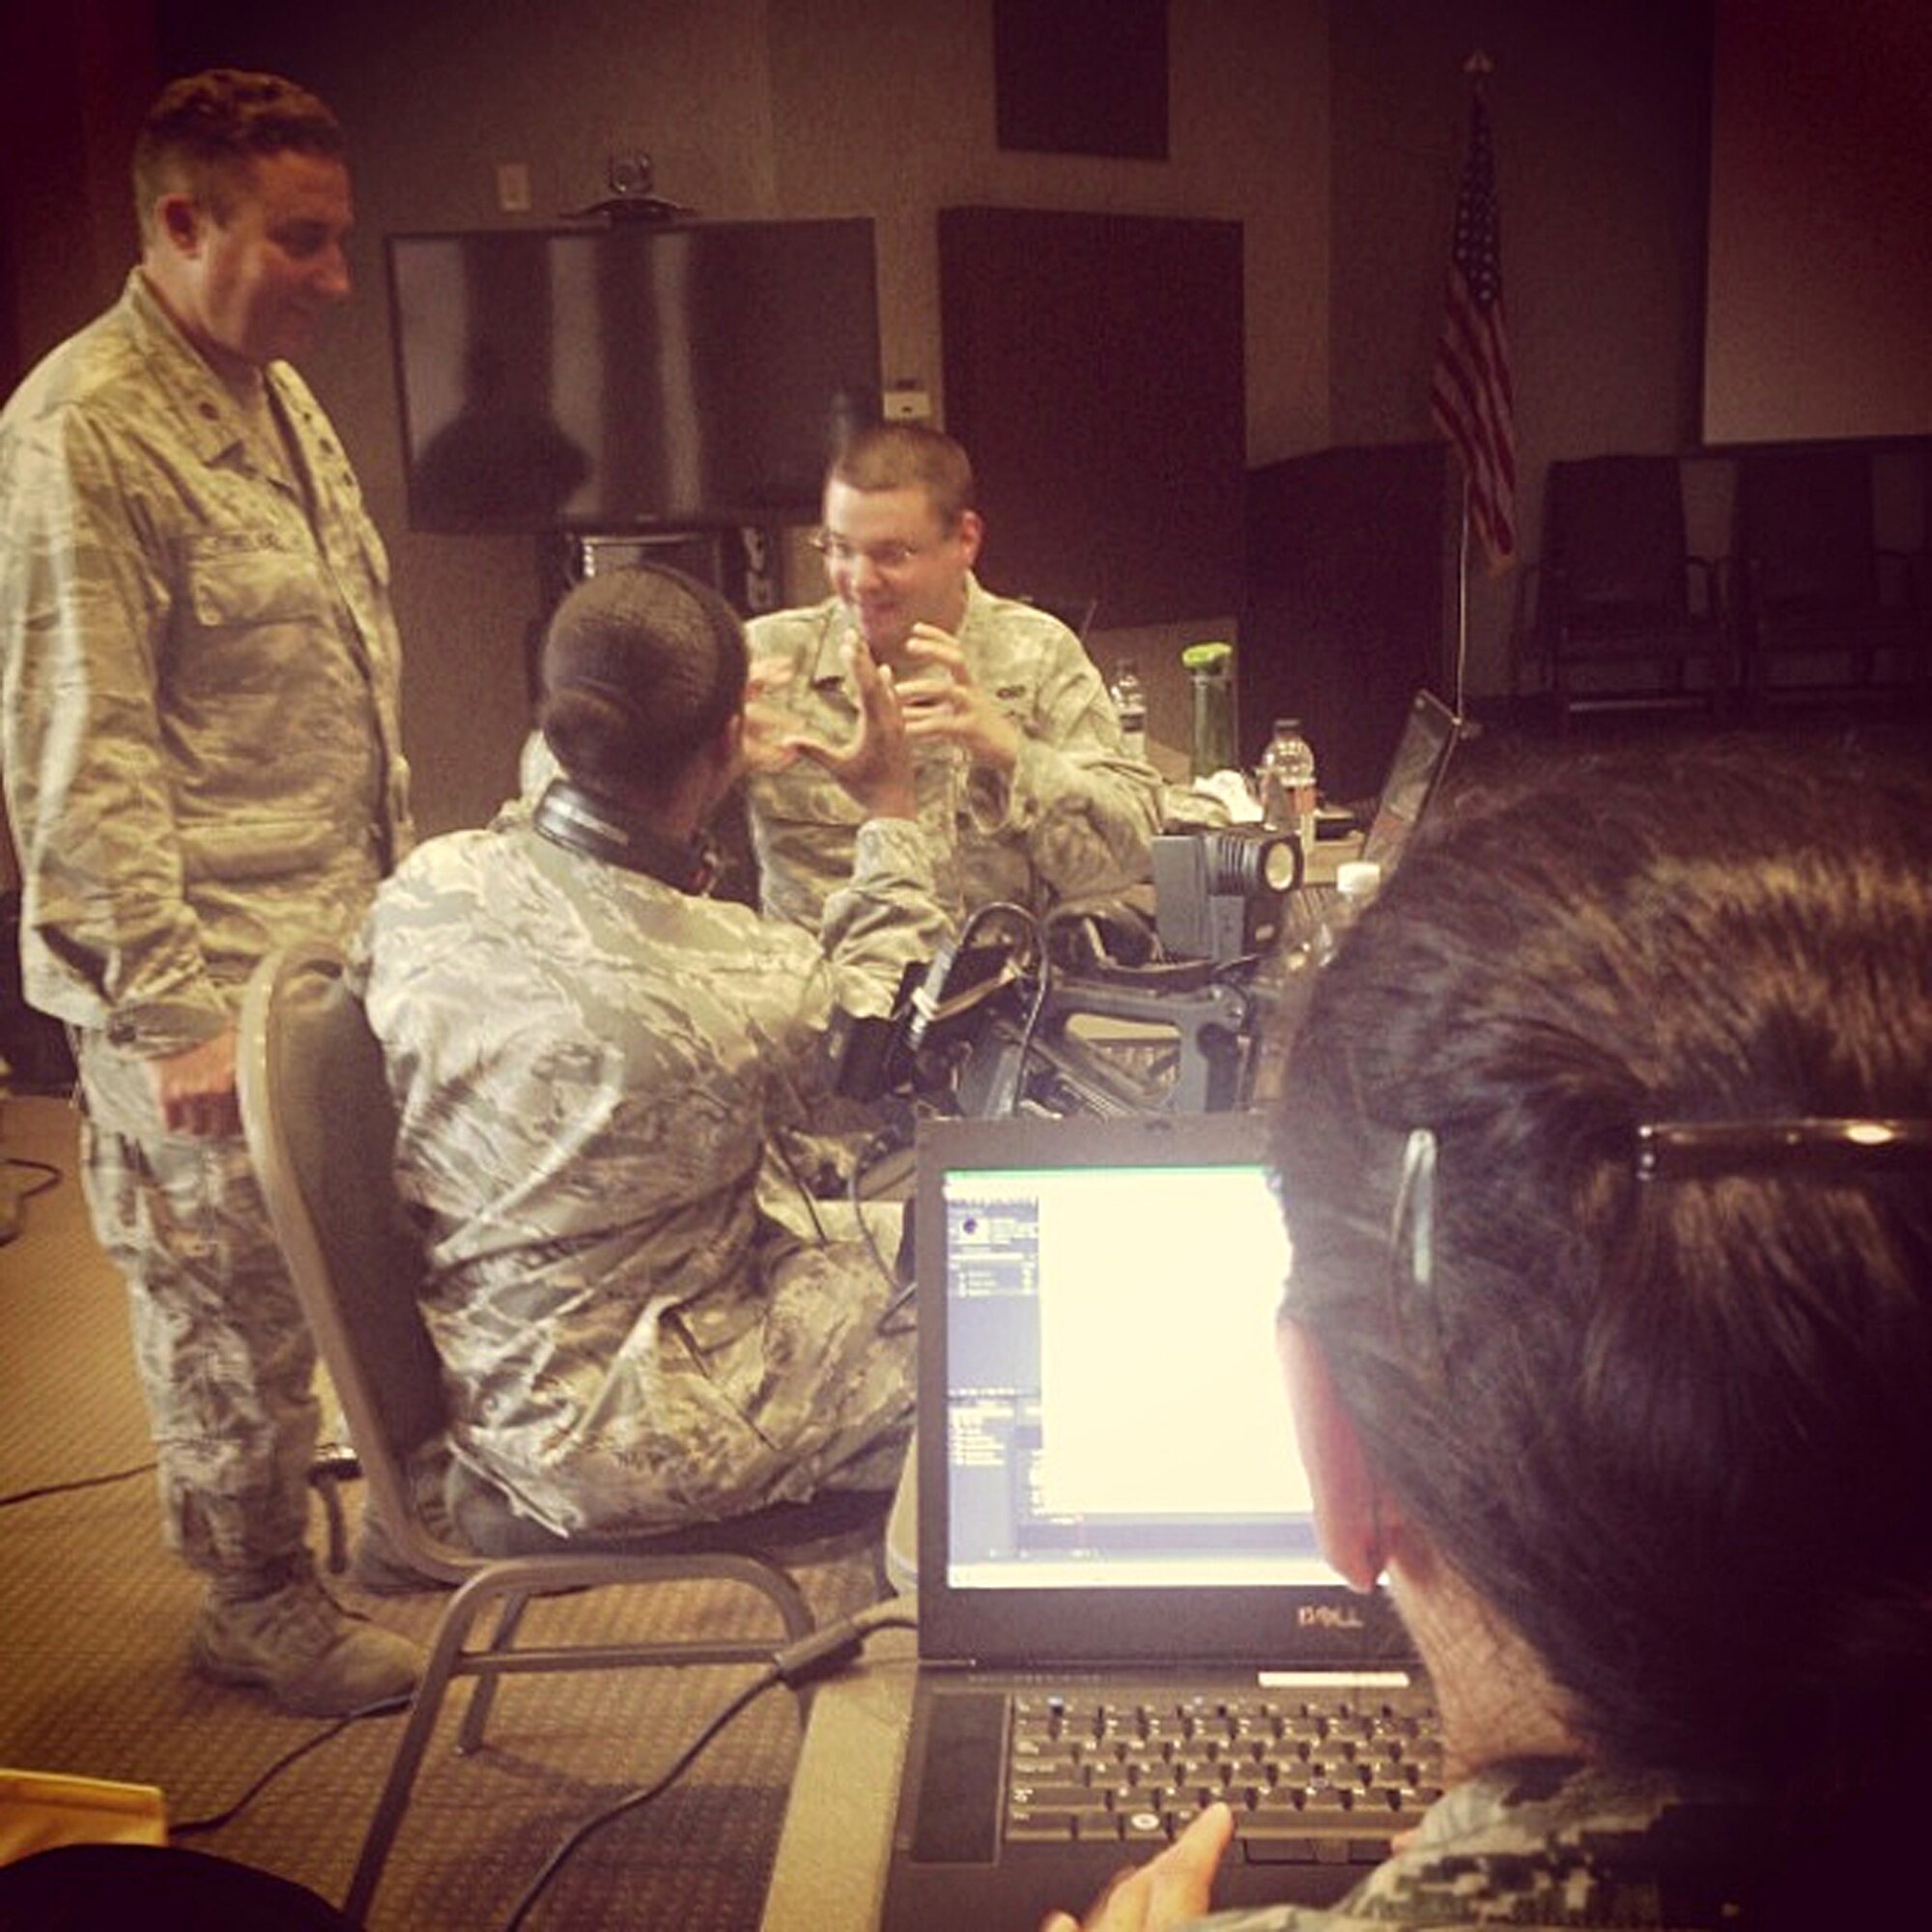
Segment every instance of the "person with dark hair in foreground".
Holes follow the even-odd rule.
[[[893,1318],[895,1225],[876,1248],[834,1234],[835,1206],[807,1197],[787,1157],[791,1138],[836,1106],[822,1046],[834,1011],[889,1012],[905,966],[930,957],[946,931],[914,806],[910,752],[890,679],[855,645],[850,669],[865,701],[860,736],[822,758],[861,810],[853,875],[828,904],[823,944],[793,926],[706,896],[702,833],[747,758],[748,655],[739,620],[717,593],[675,571],[640,567],[588,579],[562,600],[545,639],[541,728],[560,770],[529,810],[422,845],[377,897],[354,967],[398,1103],[397,1179],[430,1236],[424,1310],[455,1399],[446,1488],[459,1535],[481,1504],[563,1536],[683,1527],[840,1488],[890,1489],[911,1417],[912,1322]]]
[[[280,945],[349,937],[412,832],[400,721],[400,662],[384,550],[334,429],[291,363],[351,289],[346,244],[354,216],[343,129],[324,101],[280,76],[217,69],[170,83],[146,118],[132,161],[142,251],[118,303],[40,362],[1,413],[0,760],[23,882],[20,950],[26,999],[71,1029],[78,1065],[85,1187],[99,1240],[126,1276],[168,1539],[207,1585],[189,1641],[193,1666],[220,1682],[257,1687],[296,1713],[339,1716],[409,1691],[417,1674],[414,1645],[339,1608],[320,1586],[306,1544],[309,1469],[319,1432],[314,1350],[248,1161],[235,1094],[235,1018],[251,967]]]
[[[1263,1908],[1213,1921],[1252,1932],[1467,1925],[1823,1928],[1918,1922],[1910,1829],[1932,1710],[1932,785],[1924,774],[1749,745],[1572,758],[1504,808],[1480,808],[1417,844],[1321,980],[1298,1040],[1272,1136],[1293,1252],[1279,1338],[1326,1555],[1358,1590],[1385,1577],[1432,1672],[1458,1777],[1408,1842],[1332,1911]],[[1206,1912],[1232,1821],[1215,1805],[1153,1862],[1119,1880],[1087,1918],[1093,1928],[1174,1928]]]

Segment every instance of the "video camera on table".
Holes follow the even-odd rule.
[[[1154,921],[1123,905],[1064,907],[1044,925],[1017,904],[982,907],[927,966],[908,968],[891,1015],[862,1020],[839,1014],[829,1048],[837,1091],[863,1100],[897,1094],[927,1110],[977,1117],[1016,1111],[1112,1116],[1225,1110],[1244,1104],[1262,1007],[1250,983],[1255,964],[1279,943],[1287,896],[1303,878],[1302,847],[1292,834],[1236,826],[1157,837],[1153,841]]]

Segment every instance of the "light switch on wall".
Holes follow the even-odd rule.
[[[528,166],[524,161],[502,161],[496,166],[497,207],[501,213],[517,213],[529,212],[532,206]]]

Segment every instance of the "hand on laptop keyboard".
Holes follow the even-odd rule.
[[[1197,1918],[1208,1910],[1214,1876],[1233,1836],[1234,1819],[1226,1804],[1215,1802],[1201,1813],[1181,1835],[1151,1861],[1121,1873],[1094,1902],[1082,1921],[1064,1912],[1050,1914],[1039,1932],[1156,1932]]]
[[[1011,1699],[1004,1833],[1009,1844],[1099,1840],[1156,1845],[1178,1838],[1208,1806],[1226,1804],[1245,1859],[1261,1863],[1378,1863],[1441,1792],[1442,1747],[1431,1694],[1419,1688],[1359,1702],[1344,1698],[1147,1694],[1117,1699],[1016,1692]]]

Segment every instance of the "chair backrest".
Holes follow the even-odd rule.
[[[1744,452],[1738,462],[1736,548],[1760,611],[1783,606],[1821,611],[1868,609],[1878,601],[1878,569],[1873,478],[1869,453],[1858,448],[1754,451]]]
[[[1679,463],[1673,455],[1613,455],[1550,463],[1547,475],[1544,554],[1546,594],[1557,601],[1556,618],[1609,623],[1684,616],[1688,609],[1686,523]]]
[[[416,1298],[426,1270],[423,1244],[395,1188],[392,1164],[397,1123],[380,1051],[359,1001],[343,981],[341,953],[324,945],[287,948],[263,961],[248,983],[241,1016],[238,1077],[246,1139],[274,1229],[310,1326],[340,1400],[370,1493],[393,1524],[410,1517],[408,1457],[443,1428],[447,1411],[439,1363]]]

